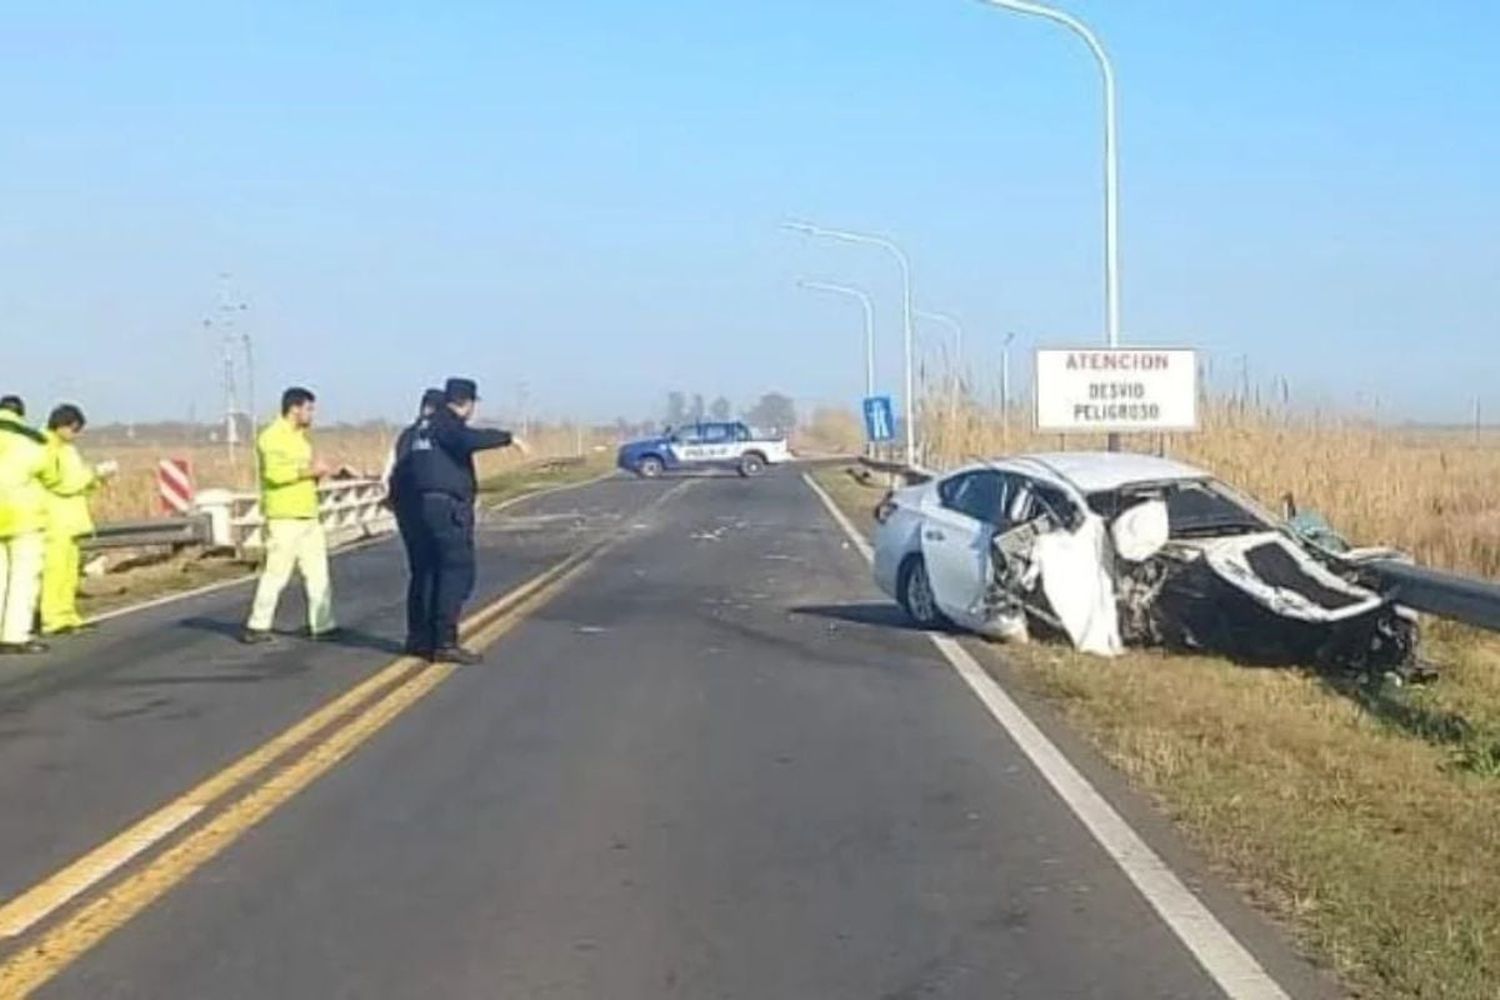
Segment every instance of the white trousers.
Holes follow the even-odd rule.
[[[0,539],[0,644],[15,645],[26,643],[32,638],[33,626],[41,588],[45,548],[45,534],[39,531]]]
[[[335,628],[327,548],[323,529],[317,518],[304,519],[271,519],[265,525],[266,555],[247,626],[251,630],[264,631],[272,628],[278,602],[295,569],[300,573],[306,590],[310,633],[317,635]]]

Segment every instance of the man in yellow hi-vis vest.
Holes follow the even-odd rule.
[[[41,580],[45,546],[46,509],[49,477],[45,436],[24,422],[24,402],[17,396],[0,397],[0,653],[21,654],[45,652],[47,648],[32,633]]]
[[[281,417],[266,427],[257,439],[264,527],[265,562],[242,639],[246,643],[270,642],[277,603],[294,570],[300,571],[306,590],[310,636],[316,639],[330,638],[336,633],[326,541],[319,517],[318,482],[329,473],[326,464],[314,457],[309,431],[314,419],[316,402],[314,394],[305,388],[287,388],[282,397]]]
[[[116,471],[115,463],[105,462],[93,468],[85,464],[74,442],[87,424],[83,412],[74,404],[61,404],[49,416],[46,437],[50,477],[41,598],[41,625],[45,637],[67,633],[86,627],[77,609],[80,562],[79,539],[95,531],[88,504],[90,494]]]

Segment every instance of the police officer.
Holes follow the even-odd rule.
[[[474,454],[479,451],[503,447],[514,442],[510,432],[469,427],[478,399],[476,382],[462,378],[450,378],[444,388],[444,404],[413,431],[402,474],[401,495],[413,497],[412,593],[418,594],[418,610],[425,616],[408,640],[408,648],[424,654],[433,662],[469,665],[480,663],[483,657],[458,645],[458,627],[463,603],[471,595],[475,580],[474,526],[476,485]]]
[[[433,574],[423,569],[432,564],[432,558],[423,544],[424,537],[420,530],[420,497],[410,486],[411,454],[420,434],[427,448],[431,446],[429,430],[432,416],[447,404],[443,389],[429,388],[424,392],[420,402],[417,420],[401,432],[397,439],[384,477],[387,488],[387,505],[393,512],[407,557],[410,575],[407,598],[407,654],[426,656],[431,650],[431,640],[426,637],[432,614]]]

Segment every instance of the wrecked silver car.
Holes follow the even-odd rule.
[[[1333,552],[1203,471],[1169,459],[1126,453],[1068,452],[1014,457],[970,466],[888,495],[877,511],[875,580],[925,628],[949,623],[994,637],[1023,641],[1038,629],[1062,633],[1080,650],[1112,657],[1131,644],[1216,652],[1246,663],[1299,664],[1369,673],[1409,674],[1418,668],[1416,615],[1390,602],[1360,570],[1361,551]]]

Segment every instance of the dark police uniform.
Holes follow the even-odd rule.
[[[446,405],[410,428],[404,457],[398,451],[396,502],[406,509],[412,577],[408,593],[409,649],[422,652],[455,650],[458,646],[458,627],[463,604],[471,595],[475,581],[474,518],[476,483],[474,453],[511,444],[512,434],[501,430],[472,428]],[[475,399],[475,385],[467,380],[450,380],[446,390],[449,400]]]
[[[427,389],[422,398],[417,421],[401,431],[395,443],[394,456],[388,483],[388,503],[394,515],[407,558],[410,578],[407,597],[407,653],[421,653],[430,652],[430,639],[425,638],[431,616],[431,575],[421,557],[427,550],[421,543],[419,528],[420,495],[412,489],[409,460],[419,434],[427,437],[431,414],[446,406],[446,398],[442,389]]]

